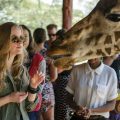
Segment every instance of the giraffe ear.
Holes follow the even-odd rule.
[[[119,22],[120,20],[120,14],[117,14],[114,13],[107,15],[106,18],[114,22]]]

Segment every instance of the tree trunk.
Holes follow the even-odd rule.
[[[63,21],[63,29],[67,29],[66,30],[70,29],[70,28],[72,24],[72,14],[73,4],[73,0],[63,0],[63,10],[62,8],[63,14],[63,19],[62,17]]]

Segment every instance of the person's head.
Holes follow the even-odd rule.
[[[40,46],[44,47],[44,43],[46,40],[46,33],[45,29],[41,28],[36,28],[33,33],[33,36],[34,40],[37,45],[42,45]]]
[[[56,41],[56,35],[57,29],[57,25],[53,24],[49,24],[47,27],[47,31],[48,35],[50,41],[53,42],[55,39]]]
[[[30,30],[27,26],[23,25],[19,25],[22,26],[23,30],[24,38],[25,38],[24,42],[24,46],[28,51],[32,49],[33,42],[31,32]]]
[[[110,66],[113,62],[114,60],[118,58],[118,54],[115,54],[117,55],[103,57],[103,63]]]
[[[88,62],[91,68],[94,69],[95,69],[100,66],[101,62],[101,58],[96,58],[88,60]]]
[[[21,27],[14,23],[10,22],[7,22],[1,25],[0,26],[0,88],[3,85],[3,83],[2,85],[4,79],[6,75],[7,69],[8,71],[8,62],[12,56],[15,59],[13,60],[11,68],[12,69],[11,73],[12,72],[13,77],[17,77],[19,73],[20,67],[23,61],[24,56],[22,55],[24,55],[23,50],[23,41],[24,43],[23,31]]]
[[[56,34],[56,38],[58,38],[63,39],[64,37],[64,35],[66,31],[63,29],[61,29],[57,31]]]

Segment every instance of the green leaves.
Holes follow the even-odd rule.
[[[60,29],[62,25],[62,0],[53,0],[51,5],[44,3],[43,0],[0,0],[0,24],[5,23],[3,22],[11,21],[15,22],[19,24],[24,24],[26,25],[33,30],[34,29],[37,27],[41,27],[46,28],[47,25],[51,23],[53,23],[57,24]],[[73,10],[73,24],[74,24],[80,20],[80,19],[84,17],[84,12],[83,12],[80,10]],[[88,1],[88,5],[86,2],[86,9],[92,8],[91,7],[91,3],[92,3],[95,1],[93,0],[92,1],[90,4]],[[83,2],[82,1],[78,3],[80,4]]]

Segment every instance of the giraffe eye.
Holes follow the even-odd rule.
[[[120,14],[117,14],[114,13],[107,15],[106,18],[114,22],[119,22],[120,20]]]

